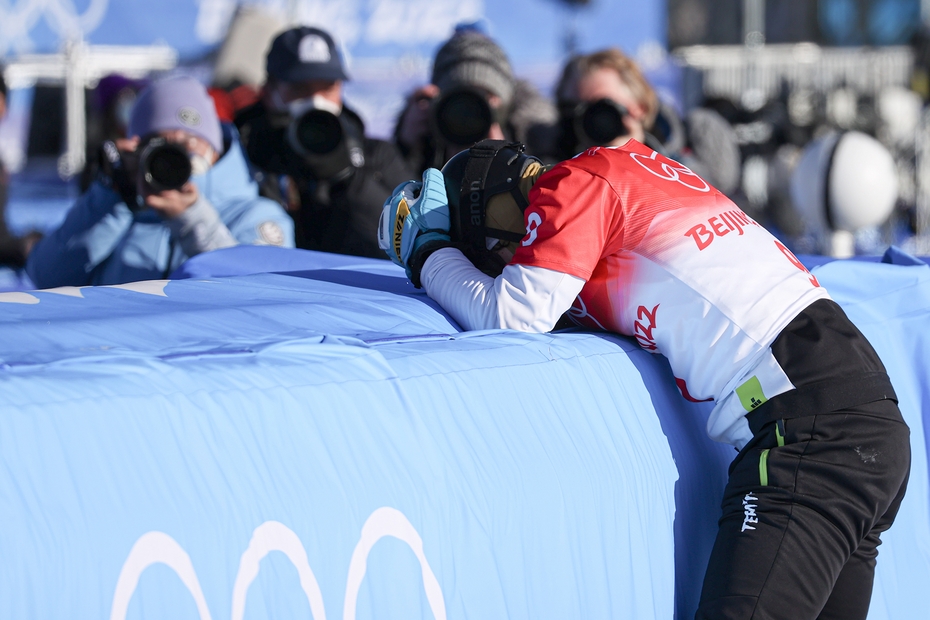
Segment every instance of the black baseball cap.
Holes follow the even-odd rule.
[[[266,62],[266,69],[269,76],[281,82],[300,82],[314,80],[348,80],[339,52],[330,34],[320,29],[306,26],[292,28],[282,33],[275,38],[267,55]]]

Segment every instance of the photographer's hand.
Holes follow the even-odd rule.
[[[167,190],[159,192],[145,194],[145,203],[157,212],[163,217],[167,219],[175,218],[192,206],[199,199],[199,192],[196,185],[189,181],[178,190]]]
[[[439,95],[439,89],[435,85],[429,84],[416,89],[410,96],[399,125],[396,137],[399,143],[407,149],[413,149],[430,133],[429,124],[429,109],[431,101]]]

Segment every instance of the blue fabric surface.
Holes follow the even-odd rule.
[[[909,254],[895,246],[890,246],[881,256],[875,255],[867,255],[855,256],[845,260],[853,261],[874,262],[879,262],[904,266],[909,265],[915,265],[930,264],[930,256],[922,256],[916,257]],[[820,266],[839,260],[831,256],[819,255],[805,255],[803,254],[798,256],[799,260],[809,269]]]
[[[303,271],[329,269],[405,277],[404,271],[389,261],[386,256],[383,260],[303,250],[297,250],[268,246],[240,246],[201,254],[187,260],[170,275],[170,279],[186,279],[200,277],[209,277],[247,275],[259,273]]]
[[[8,267],[0,266],[0,292],[28,290],[35,287],[23,269],[15,269]]]
[[[544,336],[498,331],[464,333],[391,263],[271,248],[229,249],[215,274],[208,254],[188,266],[188,280],[0,294],[0,523],[1,617],[300,617],[547,618],[586,617],[687,618],[694,614],[732,448],[711,442],[703,432],[709,405],[688,403],[679,396],[664,358],[646,353],[625,337],[572,330]],[[926,423],[930,416],[927,364],[930,354],[930,267],[836,261],[815,269],[816,275],[875,345],[889,369],[912,433],[914,459],[908,496],[880,551],[871,618],[921,618],[930,571],[930,528]],[[259,268],[282,272],[242,275]]]

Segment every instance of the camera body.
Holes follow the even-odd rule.
[[[139,181],[153,192],[180,189],[189,181],[192,173],[192,167],[189,155],[185,149],[159,136],[155,136],[143,142],[136,151],[121,151],[114,141],[107,141],[101,144],[99,173],[98,177],[103,184],[117,191],[131,211],[140,211],[146,207],[140,199],[137,188]]]
[[[503,111],[490,106],[485,93],[478,89],[463,86],[445,91],[433,100],[430,106],[430,118],[431,128],[434,134],[440,136],[449,144],[460,146],[469,146],[487,137],[491,127],[495,123],[503,124]]]

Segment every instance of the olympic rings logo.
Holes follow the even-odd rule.
[[[350,561],[343,608],[343,620],[355,620],[358,595],[367,569],[367,559],[374,545],[383,537],[390,536],[405,542],[414,553],[420,564],[423,584],[429,606],[436,620],[446,620],[446,609],[440,585],[425,556],[421,537],[403,513],[391,507],[381,507],[373,512],[365,522]],[[265,521],[254,530],[248,547],[242,555],[232,591],[232,620],[243,620],[248,589],[258,575],[261,560],[272,551],[282,551],[297,570],[301,587],[307,597],[314,620],[325,620],[326,616],[321,590],[310,566],[306,551],[297,535],[288,527],[277,521]],[[211,616],[191,559],[181,546],[167,533],[152,531],[141,536],[132,547],[118,577],[109,620],[125,620],[130,602],[143,571],[152,564],[161,563],[174,570],[195,600],[200,620],[211,620]]]
[[[572,305],[567,312],[571,320],[577,324],[585,326],[581,321],[584,319],[588,319],[596,325],[600,329],[604,331],[608,331],[595,317],[588,312],[586,305],[580,295],[578,295]]]
[[[662,160],[658,160],[659,154],[655,150],[649,158],[636,153],[630,153],[630,155],[639,165],[652,174],[664,180],[677,182],[691,189],[701,192],[706,192],[710,191],[710,187],[703,179],[686,167],[663,156]],[[685,176],[693,180],[693,182],[699,182],[700,186],[691,184],[685,180]],[[654,169],[657,164],[658,170]]]
[[[96,29],[104,19],[109,6],[109,0],[91,0],[84,12],[79,14],[73,0],[28,0],[9,7],[5,2],[0,5],[0,54],[12,42],[21,48],[29,48],[28,34],[42,18],[61,39],[80,38]]]

